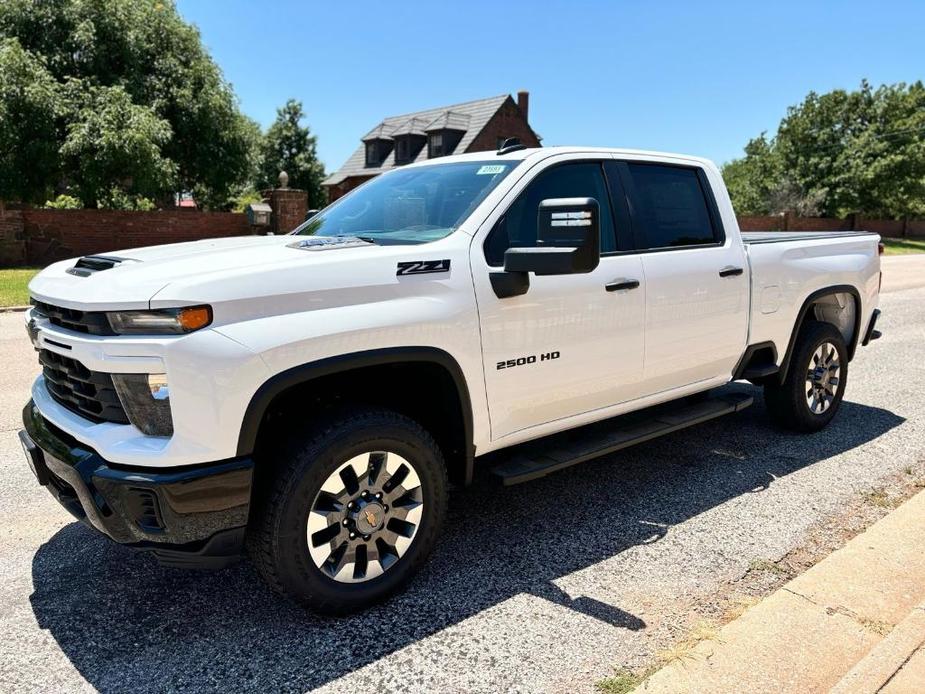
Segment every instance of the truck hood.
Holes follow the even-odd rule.
[[[351,260],[392,253],[399,248],[407,250],[408,246],[383,246],[323,237],[249,236],[213,239],[131,249],[67,260],[51,265],[37,275],[29,284],[30,294],[36,299],[61,306],[89,311],[100,310],[149,308],[153,296],[175,283],[203,286],[216,279],[241,281],[244,275],[259,276],[278,267],[327,264],[334,255]],[[290,246],[305,239],[317,239],[318,246],[314,251]],[[212,297],[195,295],[176,299],[182,303],[207,302]]]

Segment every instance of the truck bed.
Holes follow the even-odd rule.
[[[775,364],[784,358],[801,309],[808,298],[818,291],[835,289],[835,297],[829,308],[829,320],[841,330],[850,345],[853,334],[864,335],[875,306],[879,289],[880,269],[876,233],[859,231],[813,232],[776,232],[743,232],[742,238],[746,248],[751,275],[751,300],[748,344],[774,343],[777,351]]]
[[[805,232],[789,231],[754,231],[740,233],[744,244],[775,243],[819,239],[825,239],[871,235],[874,232],[860,231],[834,231],[830,232],[822,231]]]

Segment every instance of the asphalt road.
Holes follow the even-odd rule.
[[[883,338],[860,352],[850,368],[847,398],[831,428],[813,436],[793,436],[770,429],[760,400],[748,410],[519,487],[501,488],[482,482],[453,496],[445,535],[429,565],[404,595],[356,617],[324,620],[294,608],[265,589],[246,563],[216,574],[163,569],[152,559],[115,546],[72,520],[31,477],[14,432],[36,368],[18,313],[0,316],[0,691],[324,690],[329,691],[582,691],[619,665],[645,662],[692,608],[723,583],[743,575],[754,560],[780,558],[853,495],[878,485],[883,478],[925,459],[925,287],[886,294],[881,300]],[[910,285],[925,266],[903,265]]]

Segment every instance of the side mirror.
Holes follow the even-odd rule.
[[[543,200],[538,207],[537,236],[537,245],[533,247],[507,249],[504,258],[504,268],[506,272],[533,272],[538,275],[574,274],[591,272],[598,266],[600,254],[600,209],[598,201],[593,198],[557,198]]]

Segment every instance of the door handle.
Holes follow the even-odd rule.
[[[742,275],[744,271],[741,267],[730,266],[726,266],[719,271],[719,276],[725,278],[725,277],[736,276]]]
[[[605,285],[606,292],[610,292],[624,290],[631,290],[640,287],[640,280],[621,278]]]

